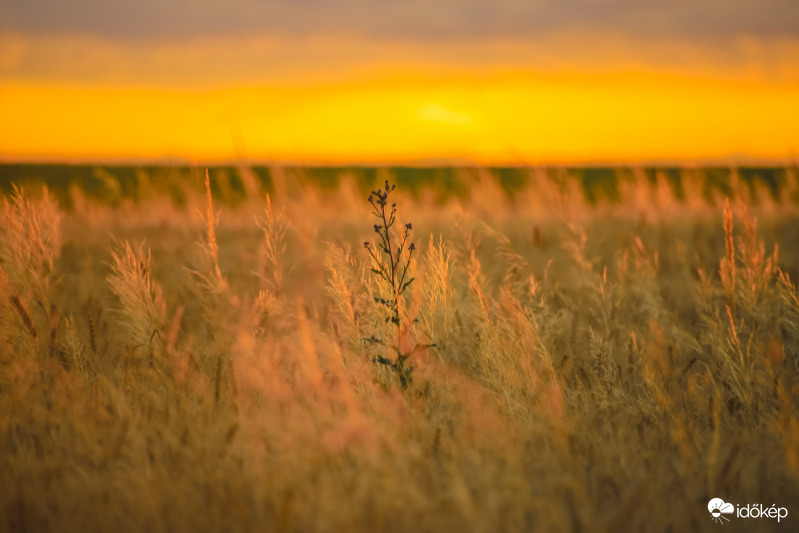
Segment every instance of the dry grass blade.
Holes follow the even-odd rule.
[[[256,218],[256,222],[263,232],[263,242],[261,250],[263,267],[258,274],[272,293],[279,296],[283,289],[283,280],[284,276],[282,260],[286,250],[286,234],[289,226],[283,214],[275,214],[272,205],[271,198],[267,194],[263,219]]]
[[[721,259],[720,273],[722,284],[728,295],[729,303],[734,302],[736,282],[735,247],[733,233],[733,217],[728,198],[725,202],[723,216],[723,224],[725,236],[725,256]]]
[[[204,245],[211,263],[212,273],[212,279],[218,287],[224,287],[225,281],[218,266],[218,247],[215,232],[215,228],[218,223],[218,214],[215,216],[214,212],[209,173],[206,168],[205,183],[207,202],[206,213],[204,217],[207,235]]]
[[[11,303],[31,336],[35,339],[38,335],[38,333],[34,323],[18,296],[14,295],[10,297]]]

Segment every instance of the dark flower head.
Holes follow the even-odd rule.
[[[394,203],[392,204],[392,208],[396,208],[396,205],[398,204]]]
[[[376,223],[374,226],[374,230],[377,234],[378,233],[380,232],[380,228]]]
[[[407,230],[411,230],[412,228],[412,224],[410,223],[409,223],[405,224],[406,231]]]
[[[389,181],[387,180],[385,180],[385,187],[388,192],[390,188],[389,184]]]
[[[370,247],[370,243],[368,241],[364,241],[363,245],[364,245],[365,248],[369,248]]]
[[[415,249],[415,244],[413,243],[411,243],[409,247],[409,251],[414,251]]]

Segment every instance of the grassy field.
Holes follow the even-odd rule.
[[[199,169],[157,181],[142,170],[123,179],[97,168],[91,182],[65,181],[52,194],[20,177],[18,190],[4,185],[0,243],[0,531],[297,531],[476,531],[715,531],[708,500],[788,508],[784,519],[731,517],[725,531],[795,530],[799,511],[799,174],[792,168],[758,179],[747,171],[719,174],[700,170],[605,171],[447,171],[447,187],[386,171],[344,172],[325,183],[285,171],[215,170],[207,183]],[[386,179],[399,182],[382,207],[396,203],[396,222],[387,230],[366,198],[384,199]]]

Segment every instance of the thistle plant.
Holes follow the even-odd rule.
[[[364,242],[364,246],[370,255],[372,272],[383,290],[373,299],[386,310],[385,322],[393,324],[396,332],[396,344],[391,345],[394,353],[394,358],[378,355],[373,362],[387,366],[397,375],[403,389],[407,389],[411,382],[412,367],[406,364],[407,359],[417,350],[426,348],[433,345],[418,345],[409,352],[402,352],[401,341],[403,321],[412,324],[415,320],[408,320],[403,314],[402,302],[404,293],[409,289],[416,278],[409,276],[409,268],[416,248],[413,242],[409,242],[412,229],[412,223],[406,223],[399,233],[391,230],[397,222],[397,203],[389,203],[389,197],[396,187],[385,180],[385,189],[380,188],[369,195],[368,200],[372,207],[372,213],[379,221],[372,226],[379,238],[376,244],[372,242]],[[386,342],[373,336],[365,340],[386,346]]]

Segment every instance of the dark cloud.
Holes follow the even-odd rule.
[[[471,37],[532,37],[543,32],[582,29],[589,33],[595,30],[639,37],[704,38],[712,39],[744,35],[799,37],[799,2],[792,0],[416,0],[137,0],[3,0],[0,4],[0,30],[39,33],[85,33],[124,39],[177,38],[208,36],[241,36],[273,33],[300,35],[332,33],[432,40]]]

